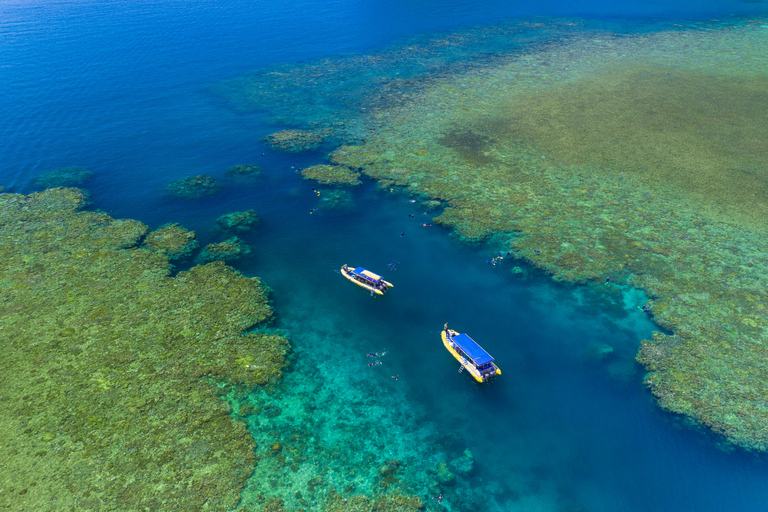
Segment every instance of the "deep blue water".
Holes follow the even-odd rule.
[[[159,1],[124,0],[112,2],[0,2],[0,184],[13,192],[31,192],[35,174],[76,164],[97,173],[88,187],[95,205],[114,216],[136,218],[153,227],[176,221],[196,230],[204,242],[215,240],[215,218],[224,213],[254,207],[263,219],[258,231],[247,237],[255,252],[237,267],[247,274],[262,276],[272,288],[278,326],[289,330],[296,348],[299,369],[312,366],[312,326],[322,324],[334,349],[355,354],[387,347],[386,369],[368,375],[382,389],[395,386],[390,374],[399,374],[396,391],[438,431],[456,433],[478,460],[474,485],[501,482],[500,500],[517,487],[513,480],[522,474],[575,507],[597,511],[637,510],[762,511],[768,507],[768,467],[762,458],[717,449],[713,437],[676,425],[675,419],[659,410],[642,387],[642,371],[632,361],[640,341],[656,328],[636,307],[643,299],[615,292],[613,303],[585,289],[560,286],[529,269],[527,277],[515,277],[509,270],[522,262],[484,263],[496,254],[496,246],[464,246],[443,229],[420,225],[432,217],[405,196],[380,193],[369,182],[352,193],[351,207],[308,213],[322,204],[294,169],[321,161],[322,153],[294,155],[271,152],[260,139],[281,126],[269,126],[261,115],[236,112],[210,90],[221,81],[270,66],[352,53],[374,52],[409,37],[529,16],[584,16],[593,25],[645,31],[669,20],[689,25],[712,18],[768,14],[768,4],[732,1],[623,2],[554,0],[546,2],[397,1],[386,4],[364,0],[333,0],[325,2]],[[493,386],[480,388],[460,374],[439,343],[439,331],[445,321],[458,330],[469,332],[495,356],[505,374]],[[228,183],[221,194],[197,202],[167,198],[163,187],[174,179],[201,173],[221,177],[232,164],[259,164],[265,171],[250,185]],[[342,263],[366,265],[383,273],[395,260],[401,263],[386,276],[397,285],[385,298],[370,298],[341,279],[336,271]],[[602,342],[615,348],[606,361],[590,355]]]

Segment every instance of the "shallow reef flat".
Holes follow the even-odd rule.
[[[407,100],[372,110],[370,125],[376,127],[363,145],[343,146],[328,157],[333,164],[359,170],[388,187],[403,187],[411,193],[447,201],[448,207],[436,221],[450,226],[467,241],[483,240],[493,234],[506,234],[509,251],[550,272],[558,281],[599,283],[607,293],[617,293],[611,284],[628,284],[643,289],[651,298],[646,308],[668,333],[643,341],[637,358],[648,370],[645,382],[663,408],[686,416],[722,435],[730,444],[761,451],[768,451],[768,369],[765,364],[768,353],[768,146],[768,31],[763,20],[748,20],[735,24],[627,35],[588,31],[523,53],[506,54],[479,68],[434,77]]]
[[[313,165],[301,171],[303,177],[314,180],[323,185],[356,186],[362,183],[359,181],[360,173],[343,166],[325,165]]]
[[[142,244],[149,229],[138,221],[114,219],[103,213],[81,211],[85,196],[78,189],[53,189],[30,195],[0,194],[0,322],[2,333],[0,413],[0,508],[7,510],[227,510],[237,506],[242,488],[253,471],[255,444],[244,423],[233,418],[223,394],[271,384],[281,378],[287,347],[285,338],[265,332],[244,332],[272,315],[264,287],[258,278],[247,278],[220,262],[195,267],[171,277],[168,252],[155,236],[151,245]],[[181,237],[184,246],[190,242],[188,234]]]
[[[460,438],[439,431],[421,407],[414,405],[401,381],[389,378],[394,355],[383,351],[368,356],[353,347],[353,334],[364,328],[366,321],[344,319],[333,303],[310,300],[313,293],[297,290],[293,298],[298,303],[291,311],[292,321],[281,315],[280,324],[290,332],[295,351],[291,371],[287,372],[279,389],[260,389],[244,398],[231,394],[234,413],[246,421],[257,443],[257,465],[242,494],[242,510],[259,510],[278,501],[285,510],[326,510],[392,511],[441,510],[432,497],[445,493],[446,503],[468,510],[481,505],[492,508],[498,504],[469,478],[474,461]],[[349,343],[336,341],[334,358],[317,357],[316,347],[323,346],[333,336],[349,339]],[[343,336],[339,335],[339,322],[345,323]],[[351,369],[340,373],[339,368]]]

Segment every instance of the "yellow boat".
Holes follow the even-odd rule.
[[[345,264],[341,268],[342,275],[354,283],[379,295],[383,295],[386,290],[394,286],[385,280],[380,276],[361,267],[359,267],[352,269]]]
[[[493,358],[471,338],[466,334],[449,329],[446,323],[441,333],[441,336],[445,347],[461,364],[460,372],[465,369],[480,383],[487,382],[497,375],[501,375],[501,371],[493,361]]]

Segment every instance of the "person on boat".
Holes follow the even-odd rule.
[[[447,326],[447,323],[445,323],[444,326],[444,330],[446,338],[449,338],[450,336],[450,332]]]
[[[344,264],[342,268],[343,271],[346,272],[348,271],[348,267],[347,264]]]

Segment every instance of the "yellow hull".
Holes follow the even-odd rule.
[[[442,340],[445,347],[462,366],[466,370],[468,371],[477,382],[481,383],[485,382],[482,375],[475,367],[472,363],[456,351],[451,342],[446,336],[446,331],[444,329],[441,333]],[[453,330],[449,329],[448,330],[452,337],[458,335],[459,333]],[[497,366],[494,374],[501,375],[501,371]]]
[[[352,282],[370,291],[379,295],[383,295],[384,294],[382,290],[378,289],[371,285],[355,278],[354,274],[349,270],[342,267],[341,272],[343,276]],[[394,286],[392,284],[382,279],[381,282],[385,284],[388,289]]]

